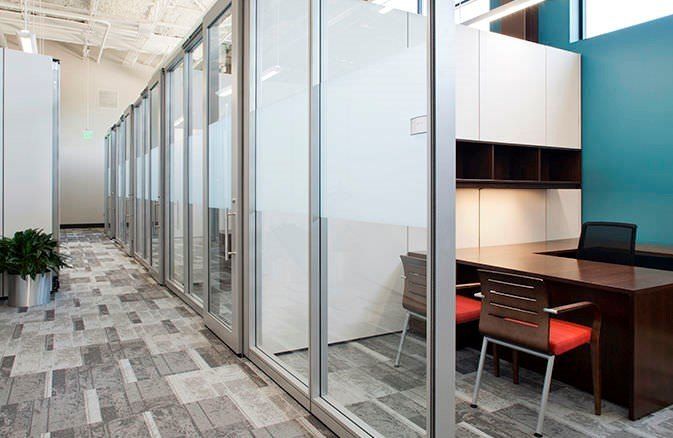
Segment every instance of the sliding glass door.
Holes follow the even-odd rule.
[[[241,207],[240,191],[241,147],[239,123],[240,117],[240,107],[239,102],[241,90],[238,80],[240,76],[237,70],[240,64],[235,62],[239,48],[238,36],[239,26],[233,20],[231,2],[221,2],[206,18],[207,88],[207,190],[207,245],[208,275],[206,324],[214,331],[236,352],[241,352],[241,334],[240,325],[242,280],[241,275],[241,253],[239,249],[242,242],[241,235],[242,228],[240,219]]]

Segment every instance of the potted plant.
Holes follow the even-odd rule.
[[[0,241],[0,272],[5,274],[5,285],[8,296],[9,305],[16,307],[26,307],[44,304],[49,301],[52,287],[52,273],[68,265],[66,256],[58,252],[59,246],[53,235],[38,229],[28,229],[15,233],[12,238],[3,237]]]

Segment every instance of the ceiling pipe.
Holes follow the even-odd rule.
[[[88,16],[82,16],[77,14],[73,14],[65,12],[56,11],[52,11],[37,7],[30,7],[31,12],[44,15],[48,18],[60,18],[68,20],[83,21],[87,21],[91,25],[96,24],[104,26],[105,28],[104,34],[99,49],[97,63],[101,62],[104,51],[112,26],[110,22]],[[16,5],[0,2],[0,7],[10,9],[20,13]],[[25,13],[27,13],[29,9],[27,8]]]

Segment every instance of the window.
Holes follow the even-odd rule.
[[[590,38],[625,28],[673,14],[673,0],[584,0],[583,12],[584,26],[583,38]]]

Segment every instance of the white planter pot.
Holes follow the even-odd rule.
[[[50,296],[52,288],[52,272],[38,275],[35,279],[28,277],[24,280],[19,275],[5,275],[6,280],[5,284],[8,296],[8,305],[14,307],[29,307],[46,304],[50,301]]]

